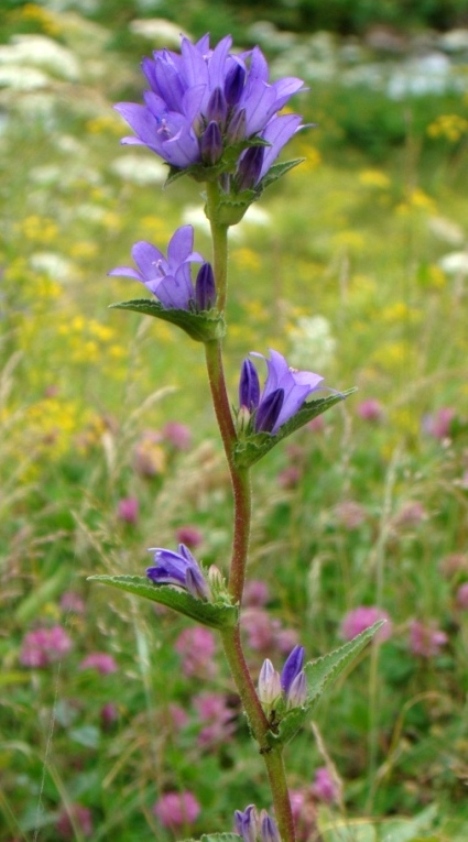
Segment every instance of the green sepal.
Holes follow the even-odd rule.
[[[225,323],[223,318],[216,309],[198,313],[180,309],[165,309],[160,302],[149,299],[135,299],[110,305],[110,309],[117,309],[130,310],[144,315],[148,315],[174,324],[183,329],[195,341],[204,342],[221,339],[225,333]]]
[[[303,157],[297,159],[293,159],[289,161],[273,164],[259,183],[257,189],[263,190],[270,185],[286,174],[292,169],[304,162],[307,159]]]
[[[166,606],[207,626],[220,629],[234,626],[238,620],[238,607],[224,602],[210,603],[194,597],[190,594],[167,585],[158,585],[151,583],[144,577],[124,575],[117,576],[93,575],[87,580],[100,582]]]
[[[212,833],[208,834],[203,834],[198,840],[190,839],[184,840],[184,842],[242,842],[241,838],[238,834],[234,833]]]
[[[184,168],[180,168],[173,166],[169,166],[169,173],[164,186],[168,186],[186,174],[198,182],[212,182],[217,180],[223,173],[234,173],[237,168],[239,158],[243,151],[254,146],[263,146],[267,147],[272,144],[259,137],[253,137],[228,145],[219,161],[215,164],[211,165],[200,163],[193,164]]]
[[[304,157],[286,162],[273,165],[267,172],[261,181],[253,189],[247,189],[237,193],[233,191],[225,194],[221,194],[218,202],[214,210],[213,215],[217,224],[229,226],[234,225],[239,223],[252,203],[259,199],[264,189],[276,181],[296,166],[304,161]],[[205,212],[208,218],[210,217],[205,206]]]
[[[260,196],[256,190],[247,189],[238,193],[234,192],[223,194],[220,197],[213,212],[214,221],[219,225],[229,226],[234,225],[239,223],[252,203]],[[205,214],[210,220],[210,216],[207,206],[205,206]]]
[[[247,433],[239,438],[234,448],[234,460],[237,468],[246,468],[257,462],[282,440],[350,395],[355,392],[357,388],[352,388],[347,391],[310,401],[304,404],[302,408],[291,418],[281,426],[275,435],[268,433]]]
[[[282,716],[275,732],[270,731],[268,735],[268,742],[272,745],[284,744],[291,740],[292,738],[311,716],[320,698],[325,690],[357,657],[365,646],[372,638],[385,621],[380,620],[362,632],[346,644],[319,658],[306,664],[304,668],[307,684],[307,699],[304,705],[285,712]]]

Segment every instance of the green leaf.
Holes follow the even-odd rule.
[[[307,402],[293,417],[283,424],[275,435],[267,433],[253,433],[239,439],[234,449],[234,460],[237,467],[249,467],[258,461],[282,440],[350,395],[357,390],[353,388],[344,392],[315,400]]]
[[[95,575],[87,578],[91,581],[97,581],[164,605],[197,621],[207,626],[218,629],[236,625],[238,617],[238,607],[221,602],[211,603],[197,599],[190,594],[167,585],[158,585],[150,583],[145,577],[123,575],[117,576]]]
[[[288,742],[306,722],[310,718],[317,703],[324,691],[357,657],[365,646],[383,624],[384,621],[380,620],[347,643],[333,651],[305,665],[304,670],[306,674],[307,686],[307,700],[303,706],[291,710],[285,713],[281,720],[276,733],[271,732],[270,743],[275,744]]]
[[[289,161],[277,163],[273,165],[267,172],[259,184],[258,187],[262,190],[269,186],[283,176],[288,172],[306,160],[305,158],[300,158],[296,159],[293,159]]]
[[[174,324],[183,329],[193,340],[203,342],[220,339],[225,335],[225,324],[223,318],[216,309],[199,313],[178,309],[165,309],[160,302],[149,299],[135,299],[110,305],[110,309],[117,309],[130,310],[144,315],[148,315]]]

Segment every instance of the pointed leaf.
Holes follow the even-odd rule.
[[[282,440],[350,395],[357,390],[353,388],[344,392],[332,395],[305,403],[301,409],[290,419],[280,427],[275,436],[265,433],[253,433],[239,439],[234,450],[234,459],[237,467],[249,467],[259,460]]]
[[[214,628],[223,628],[236,625],[239,610],[236,606],[221,602],[211,603],[198,599],[186,592],[167,585],[157,585],[152,583],[145,577],[123,575],[117,576],[95,575],[87,578],[91,581],[97,581],[164,605],[205,625]]]
[[[270,741],[275,744],[288,742],[312,715],[313,710],[324,691],[357,657],[365,646],[372,638],[385,621],[380,620],[348,642],[342,646],[312,662],[307,663],[304,668],[306,676],[308,690],[306,703],[302,706],[288,711],[281,720],[276,733],[271,732]]]
[[[180,327],[194,340],[203,342],[223,338],[225,331],[224,320],[215,309],[200,313],[177,309],[165,309],[160,302],[149,299],[135,299],[110,305],[110,309],[119,309],[130,310],[144,315],[148,315],[171,323]]]
[[[305,161],[305,158],[300,158],[296,159],[293,159],[289,161],[273,164],[262,179],[258,187],[262,190],[264,189],[276,181],[292,169]]]

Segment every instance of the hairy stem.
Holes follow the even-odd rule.
[[[267,736],[270,727],[260,703],[251,678],[243,653],[240,637],[240,629],[238,625],[234,629],[229,628],[221,632],[226,656],[254,737],[259,745],[260,752],[265,764],[270,784],[275,817],[282,842],[295,842],[295,831],[284,767],[282,747],[273,748],[269,745]]]
[[[228,239],[228,226],[217,223],[216,218],[219,199],[219,188],[217,182],[207,182],[207,214],[210,223],[213,245],[213,268],[215,277],[217,294],[217,308],[222,314],[226,308],[227,288]]]
[[[223,364],[221,342],[216,339],[205,343],[206,362],[213,404],[229,468],[233,493],[234,509],[233,540],[228,587],[234,603],[241,605],[249,546],[251,515],[251,489],[248,469],[237,467],[234,457],[237,435],[233,420],[227,392]],[[272,749],[268,742],[269,724],[258,697],[244,656],[240,635],[240,626],[221,631],[225,653],[246,714],[265,763],[270,783],[276,819],[283,842],[295,842],[295,835],[282,755],[282,746]],[[213,243],[213,264],[217,294],[217,308],[223,314],[226,305],[227,287],[227,265],[228,249],[227,226],[218,224],[216,218],[220,190],[216,182],[207,184],[207,214],[210,221]]]

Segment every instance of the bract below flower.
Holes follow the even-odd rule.
[[[201,310],[208,309],[214,305],[216,297],[213,271],[210,264],[203,261],[203,257],[193,249],[194,231],[192,226],[186,225],[176,230],[169,243],[166,257],[157,247],[146,241],[138,241],[133,247],[131,252],[137,268],[119,266],[109,272],[109,276],[124,276],[133,278],[141,282],[155,295],[166,309]],[[191,277],[191,266],[193,262],[202,264],[194,287]]]
[[[218,163],[227,148],[240,142],[260,138],[268,143],[261,164],[256,175],[256,181],[267,171],[283,146],[300,127],[301,117],[297,115],[282,115],[278,114],[292,96],[303,88],[303,81],[295,77],[285,77],[270,84],[268,63],[258,47],[237,55],[231,53],[232,37],[226,36],[214,48],[210,47],[208,34],[194,44],[185,37],[181,39],[181,54],[166,50],[155,51],[152,58],[145,58],[141,65],[149,87],[144,96],[144,105],[126,102],[117,104],[115,108],[135,132],[135,137],[125,137],[122,142],[128,144],[145,145],[173,167],[183,169],[195,164],[213,165]],[[230,163],[230,170],[234,171],[237,165]]]
[[[156,584],[161,585],[174,585],[186,590],[197,598],[208,600],[210,596],[209,587],[197,562],[189,550],[184,544],[180,544],[177,552],[161,548],[153,548],[149,551],[154,552],[154,565],[148,568],[146,572],[148,578]]]
[[[253,416],[253,427],[256,432],[270,432],[275,435],[281,426],[297,413],[309,395],[320,388],[324,378],[312,372],[304,371],[297,371],[289,367],[285,358],[278,351],[270,350],[270,359],[252,351],[251,355],[264,359],[268,367],[268,376],[262,392],[260,390],[258,375],[254,366],[250,360],[246,359],[242,366],[239,389],[239,398],[240,408],[245,407]]]

